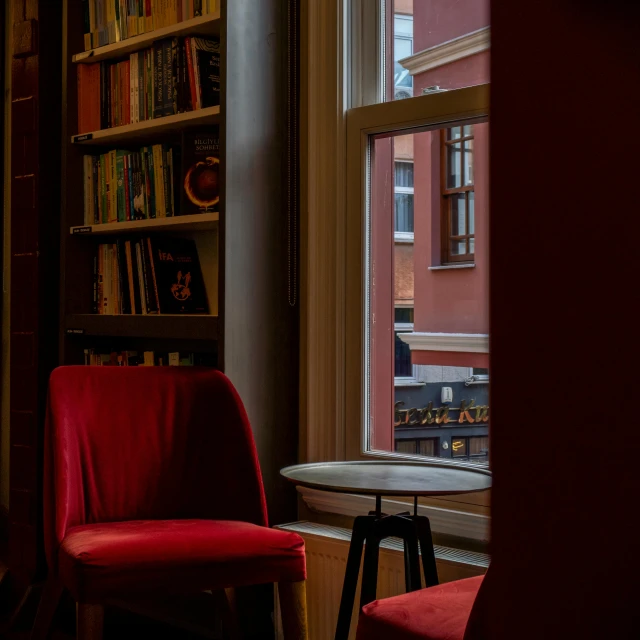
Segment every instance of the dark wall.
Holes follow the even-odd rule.
[[[640,557],[634,510],[640,487],[637,456],[640,446],[637,412],[631,408],[637,395],[637,241],[638,196],[636,188],[640,142],[640,57],[638,51],[639,3],[618,1],[539,0],[536,4],[492,2],[491,225],[491,438],[493,472],[492,565],[487,582],[487,637],[494,639],[638,638],[637,598]],[[512,454],[540,427],[540,417],[522,407],[535,405],[545,397],[545,455],[525,458]],[[530,383],[524,386],[513,372],[525,363]],[[582,402],[591,410],[577,410]]]

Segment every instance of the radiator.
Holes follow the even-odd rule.
[[[329,640],[334,637],[351,532],[345,529],[308,522],[298,522],[277,527],[300,534],[305,541],[307,568],[307,602],[310,640]],[[486,554],[456,550],[445,547],[435,546],[435,552],[440,583],[484,574],[488,566],[489,558]],[[404,576],[403,544],[400,539],[390,538],[383,541],[380,548],[377,596],[383,598],[405,593]],[[354,640],[355,635],[360,588],[359,582],[349,640]],[[276,592],[276,638],[283,640]]]

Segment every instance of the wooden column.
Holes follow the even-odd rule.
[[[29,584],[43,567],[41,548],[42,529],[41,522],[42,447],[47,378],[56,361],[58,241],[60,163],[61,12],[63,3],[49,0],[11,0],[12,18],[11,75],[12,89],[11,112],[11,218],[10,459],[9,568],[20,583]]]

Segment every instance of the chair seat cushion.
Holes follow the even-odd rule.
[[[418,640],[462,640],[474,601],[484,576],[455,581],[390,598],[375,601],[363,608],[358,625],[357,640]]]
[[[125,594],[148,593],[156,591],[188,592],[282,581],[298,581],[306,579],[304,541],[297,534],[243,522],[191,519],[187,520],[145,520],[84,525],[71,528],[62,542],[59,558],[60,578],[78,602],[96,603]]]

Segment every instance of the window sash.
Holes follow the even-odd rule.
[[[369,333],[370,294],[369,289],[370,275],[368,262],[369,222],[368,217],[370,144],[371,136],[413,133],[426,130],[437,130],[459,120],[469,124],[486,121],[489,113],[489,85],[478,85],[472,87],[416,97],[407,100],[381,103],[349,110],[347,114],[347,167],[346,178],[347,200],[345,281],[348,304],[345,308],[345,397],[350,399],[345,405],[345,435],[346,455],[348,459],[390,458],[395,459],[417,459],[410,455],[372,449],[369,429],[372,423],[369,399],[370,390]],[[470,464],[442,459],[437,459],[444,464]]]

